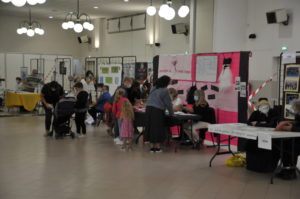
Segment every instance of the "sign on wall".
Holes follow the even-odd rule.
[[[192,56],[190,55],[167,55],[163,56],[159,56],[159,71],[158,73],[159,77],[165,75],[169,76],[173,79],[184,80],[191,80],[192,78]]]

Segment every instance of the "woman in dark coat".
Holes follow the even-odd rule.
[[[144,140],[150,142],[150,152],[162,152],[161,147],[161,143],[165,142],[166,134],[166,127],[164,122],[165,120],[165,112],[166,108],[169,112],[169,115],[173,115],[173,111],[171,99],[167,87],[170,82],[170,77],[166,76],[163,76],[156,80],[153,88],[151,90],[147,101],[146,112],[147,122],[145,130]]]

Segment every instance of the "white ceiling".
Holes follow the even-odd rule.
[[[151,0],[129,0],[129,2],[124,2],[124,0],[80,0],[80,12],[83,13],[84,12],[88,14],[93,18],[103,18],[123,16],[133,14],[144,12],[149,5]],[[32,14],[34,18],[48,18],[50,15],[57,19],[63,19],[68,12],[76,11],[77,0],[47,0],[45,4],[39,5],[31,6]],[[29,8],[30,7],[26,6],[19,8],[14,6],[10,3],[4,3],[0,1],[0,15],[21,16],[27,16]],[[162,0],[153,0],[153,4],[158,7],[162,2]],[[173,2],[177,3],[181,3],[182,0],[174,0]],[[93,6],[98,6],[100,9],[94,9]]]

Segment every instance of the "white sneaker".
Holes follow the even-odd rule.
[[[80,134],[79,133],[78,138],[82,138],[86,136],[82,134]]]
[[[115,138],[114,137],[114,142],[116,142],[121,139],[117,138],[119,137]]]
[[[123,145],[123,141],[119,140],[117,140],[116,143],[118,145]]]

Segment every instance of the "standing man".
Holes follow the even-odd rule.
[[[52,82],[45,84],[42,89],[41,94],[41,101],[42,101],[45,112],[45,128],[46,132],[44,135],[45,137],[50,136],[51,136],[50,132],[50,128],[52,123],[52,110],[54,110],[55,106],[58,102],[61,97],[63,96],[64,92],[62,86],[55,81],[52,81]]]

